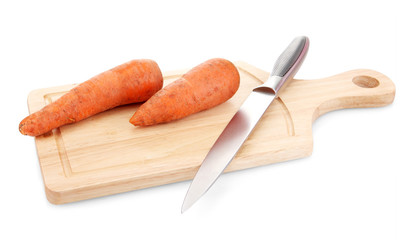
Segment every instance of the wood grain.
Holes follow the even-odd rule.
[[[241,78],[240,88],[232,99],[216,107],[174,122],[147,127],[134,127],[128,121],[139,104],[135,104],[119,107],[96,115],[77,123],[61,127],[48,134],[34,138],[48,200],[52,203],[59,204],[192,179],[205,156],[224,128],[254,87],[267,80],[268,73],[243,62],[236,62]],[[380,107],[394,102],[395,86],[389,78],[382,74],[371,70],[360,69],[317,80],[294,80],[287,88],[283,89],[279,96],[269,108],[226,171],[234,171],[309,156],[312,152],[312,122],[322,114],[338,109],[364,107]],[[35,112],[60,96],[76,85],[68,85],[37,90],[30,93],[28,97],[29,112]],[[165,74],[165,86],[182,75],[186,71],[176,71]]]

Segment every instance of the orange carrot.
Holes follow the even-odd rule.
[[[133,60],[106,71],[80,84],[61,97],[51,104],[47,105],[39,111],[34,113],[23,119],[19,125],[20,132],[25,135],[36,136],[46,133],[53,129],[66,124],[77,122],[95,114],[115,107],[121,105],[132,103],[145,101],[163,87],[163,79],[162,74],[156,62],[146,59],[140,60]]]
[[[226,101],[232,97],[238,89],[240,82],[240,77],[237,69],[232,63],[225,59],[216,58],[207,61],[195,67],[185,74],[180,78],[159,91],[137,109],[129,122],[137,126],[147,126],[167,122],[185,117],[194,113],[208,109],[220,104]]]

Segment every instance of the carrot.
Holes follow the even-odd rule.
[[[238,89],[240,82],[240,77],[237,69],[232,63],[225,59],[218,58],[211,59],[195,67],[175,81],[159,91],[138,108],[130,120],[130,123],[137,126],[147,126],[171,121],[182,118],[201,111],[211,108],[224,102],[231,98]]]
[[[141,59],[128,62],[100,74],[80,84],[58,99],[54,102],[47,105],[39,111],[34,113],[23,119],[19,125],[19,130],[23,135],[37,136],[48,132],[53,129],[66,124],[74,123],[100,112],[122,105],[132,103],[145,101],[163,87],[163,79],[162,74],[156,62],[146,59]]]

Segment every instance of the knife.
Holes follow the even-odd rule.
[[[182,206],[182,213],[192,206],[201,196],[205,194],[223,172],[246,140],[260,119],[276,97],[281,89],[285,87],[292,79],[301,65],[308,51],[309,45],[309,38],[302,36],[294,39],[285,50],[278,58],[268,79],[265,83],[259,86],[255,87],[216,141],[203,161],[188,190]]]

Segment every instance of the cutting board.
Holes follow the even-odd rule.
[[[51,203],[60,204],[181,181],[192,179],[212,145],[254,87],[263,83],[270,74],[243,62],[235,62],[241,77],[240,88],[233,98],[218,106],[174,122],[147,127],[134,127],[128,121],[140,104],[133,104],[119,107],[96,115],[77,123],[58,128],[47,134],[35,138],[36,146],[47,198]],[[295,80],[284,89],[269,108],[239,152],[227,168],[226,172],[249,168],[309,156],[312,152],[312,122],[321,115],[330,111],[347,108],[380,107],[394,102],[395,88],[391,80],[383,74],[370,70],[358,69],[319,80]],[[28,104],[30,113],[37,111],[47,104],[54,101],[76,85],[68,85],[36,90],[28,95]],[[164,73],[165,85],[180,77],[186,70]]]

